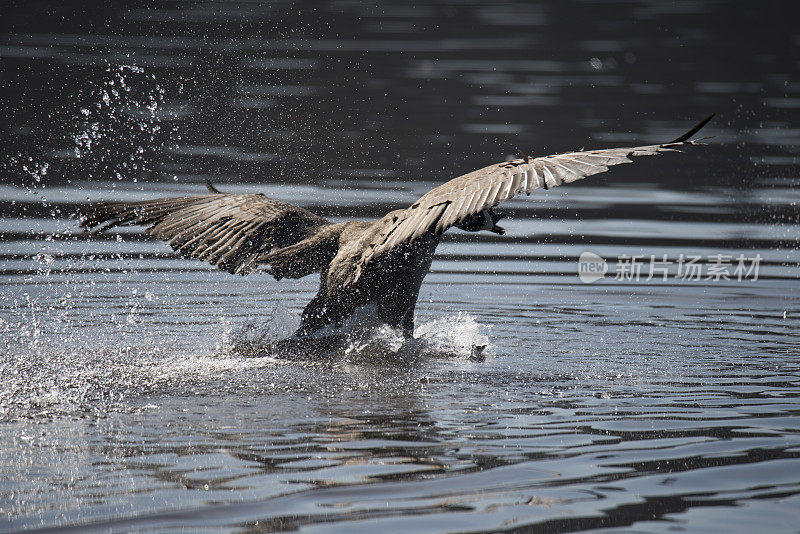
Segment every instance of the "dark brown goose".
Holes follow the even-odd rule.
[[[408,208],[392,211],[376,222],[333,223],[302,208],[257,194],[223,194],[209,184],[210,194],[136,202],[106,202],[90,205],[82,216],[81,226],[97,232],[118,225],[146,225],[150,234],[166,241],[182,256],[207,261],[230,273],[248,274],[262,266],[277,279],[302,277],[320,272],[321,281],[318,293],[304,309],[297,336],[309,335],[330,324],[339,325],[361,306],[375,303],[380,320],[411,335],[413,331],[414,310],[422,281],[428,271],[442,234],[452,226],[471,232],[484,230],[500,234],[506,233],[496,222],[502,217],[491,208],[521,192],[530,194],[533,189],[553,187],[606,171],[612,166],[631,162],[631,157],[646,156],[672,151],[695,143],[689,139],[711,119],[712,115],[678,138],[665,144],[574,152],[535,158],[525,157],[488,166],[456,178],[431,190]]]

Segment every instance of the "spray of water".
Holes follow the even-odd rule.
[[[490,340],[483,325],[479,324],[473,316],[464,312],[419,323],[412,339],[406,338],[401,330],[370,320],[374,315],[366,308],[358,311],[344,325],[327,327],[310,338],[299,340],[290,337],[297,327],[297,318],[284,306],[278,306],[267,323],[248,323],[243,326],[225,333],[218,348],[220,354],[235,354],[241,357],[270,357],[309,360],[360,360],[411,359],[418,357],[442,357],[472,359],[481,359],[491,352],[489,348]]]
[[[34,194],[46,186],[44,178],[54,169],[70,183],[74,178],[104,180],[112,179],[136,181],[153,170],[152,159],[172,146],[177,133],[169,113],[164,106],[167,90],[159,84],[154,75],[137,66],[120,65],[107,67],[103,80],[69,97],[76,107],[51,117],[53,135],[62,137],[68,146],[50,153],[38,153],[35,146],[16,154],[3,163]]]
[[[173,131],[161,110],[165,100],[166,90],[158,83],[154,74],[147,73],[142,67],[122,65],[108,68],[106,80],[78,97],[83,104],[78,114],[74,119],[70,136],[74,145],[74,154],[88,178],[127,180],[136,182],[140,176],[150,171],[150,163],[153,156],[159,154],[170,144]]]

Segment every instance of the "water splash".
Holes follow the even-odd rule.
[[[360,309],[342,325],[325,327],[316,334],[308,338],[298,339],[289,337],[297,327],[297,318],[285,307],[277,307],[268,323],[249,323],[235,331],[225,334],[220,346],[222,353],[250,357],[261,357],[268,355],[276,357],[305,360],[358,361],[411,360],[421,357],[441,357],[467,359],[485,359],[490,341],[484,327],[471,315],[464,312],[423,322],[417,328],[413,339],[406,338],[401,330],[376,322],[368,306]]]
[[[154,171],[152,163],[156,156],[173,147],[177,134],[174,112],[167,111],[164,105],[167,91],[157,80],[154,74],[147,73],[142,67],[123,65],[107,67],[105,76],[90,88],[69,96],[70,105],[49,115],[48,131],[51,138],[58,139],[63,148],[46,152],[34,145],[28,146],[0,163],[0,169],[6,169],[9,175],[26,189],[27,194],[47,208],[53,208],[45,194],[46,186],[62,177],[70,184],[74,178],[102,180],[115,179],[135,182]],[[59,208],[49,210],[52,217],[63,216]]]
[[[217,353],[224,355],[235,355],[249,357],[253,357],[262,355],[264,348],[275,342],[288,337],[299,327],[299,320],[297,316],[291,313],[285,303],[278,301],[268,321],[248,322],[235,328],[230,326],[224,329],[222,336],[217,347]]]
[[[420,324],[415,333],[417,339],[423,343],[423,352],[433,354],[452,354],[461,357],[474,357],[476,348],[484,347],[480,350],[485,356],[491,348],[490,338],[487,332],[488,328],[477,321],[473,315],[460,311],[457,315],[440,317]]]
[[[367,326],[348,333],[341,354],[350,360],[393,358],[403,360],[411,360],[422,357],[426,358],[483,359],[487,355],[486,350],[490,343],[488,335],[483,332],[485,328],[470,314],[460,312],[456,315],[440,317],[419,324],[412,339],[405,338],[402,331],[384,324]]]
[[[84,309],[82,291],[97,291],[94,286],[63,288],[48,275],[54,259],[44,254],[36,257],[41,271],[37,277],[47,281],[38,292],[28,291],[13,301],[0,323],[0,354],[0,421],[49,418],[78,413],[98,415],[129,410],[138,398],[151,395],[176,394],[255,388],[307,387],[306,378],[291,379],[302,367],[322,365],[331,372],[337,367],[355,364],[361,371],[365,367],[385,370],[388,364],[403,365],[428,358],[474,359],[476,347],[490,343],[484,327],[466,313],[420,321],[415,339],[406,339],[400,330],[383,325],[364,324],[305,345],[283,341],[296,330],[300,318],[286,303],[278,303],[269,319],[239,325],[222,323],[222,334],[188,335],[179,329],[164,331],[163,322],[152,314],[162,304],[144,289],[133,287],[106,310],[102,300]],[[88,321],[80,310],[89,308],[97,317]]]
[[[156,76],[137,66],[122,65],[107,68],[107,78],[97,87],[77,98],[82,104],[74,122],[70,136],[74,146],[74,155],[86,168],[86,177],[105,179],[113,177],[118,180],[129,179],[135,182],[141,174],[149,171],[149,159],[169,144],[173,130],[163,121],[159,111],[165,99],[166,91],[156,80]]]
[[[338,364],[346,362],[366,362],[405,361],[422,356],[473,357],[475,344],[485,346],[489,338],[479,333],[480,327],[471,316],[460,314],[451,320],[445,319],[423,324],[420,337],[410,340],[405,338],[402,331],[374,321],[360,320],[370,316],[369,310],[362,310],[340,327],[331,326],[322,330],[322,335],[299,340],[291,336],[299,326],[299,316],[283,303],[278,303],[268,320],[249,321],[237,326],[225,325],[213,354],[175,355],[160,365],[162,378],[178,376],[213,376],[216,371],[238,372],[279,362],[284,365],[290,362],[301,364]],[[434,333],[438,328],[445,328],[451,335]]]

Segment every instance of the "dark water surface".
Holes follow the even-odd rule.
[[[0,38],[0,514],[0,531],[70,526],[101,531],[475,531],[798,532],[800,528],[800,177],[800,36],[784,3],[670,2],[383,3],[367,8],[356,2],[286,2],[108,2],[99,7],[11,3]],[[422,288],[413,343],[387,328],[363,332],[329,360],[292,362],[253,351],[291,332],[318,279],[277,282],[264,275],[237,277],[171,255],[169,247],[132,230],[87,238],[71,216],[88,199],[132,200],[201,192],[207,178],[229,192],[261,191],[334,219],[371,218],[411,203],[434,184],[523,150],[533,154],[669,140],[711,111],[720,114],[707,128],[709,146],[638,162],[582,182],[508,202],[507,237],[449,233]],[[606,279],[587,285],[577,277],[578,258],[588,250],[610,261]],[[615,280],[626,256],[643,256],[641,280]],[[700,281],[677,278],[678,262],[697,255],[704,268]],[[758,277],[734,275],[738,257],[759,259]],[[648,277],[650,258],[667,256],[669,275]],[[728,279],[714,277],[709,266],[719,254],[729,263]],[[473,359],[473,345],[487,345],[484,362]]]

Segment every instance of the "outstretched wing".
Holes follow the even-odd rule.
[[[681,146],[695,144],[689,138],[702,128],[714,115],[710,115],[687,133],[668,143],[657,145],[572,152],[536,158],[522,158],[495,164],[458,177],[429,191],[407,209],[393,212],[385,216],[375,224],[371,239],[362,248],[359,256],[353,259],[352,270],[343,282],[345,286],[357,281],[364,266],[374,258],[401,244],[410,242],[431,231],[438,235],[471,215],[479,213],[515,196],[522,191],[529,195],[533,189],[554,187],[606,171],[612,166],[631,162],[631,157],[646,156],[677,150]]]
[[[269,253],[298,243],[315,235],[330,222],[300,207],[269,198],[262,194],[221,194],[209,186],[213,194],[162,199],[137,202],[104,202],[92,204],[81,213],[81,226],[92,231],[99,231],[119,225],[148,225],[148,233],[168,242],[181,256],[203,260],[231,273],[247,274],[253,271]]]

